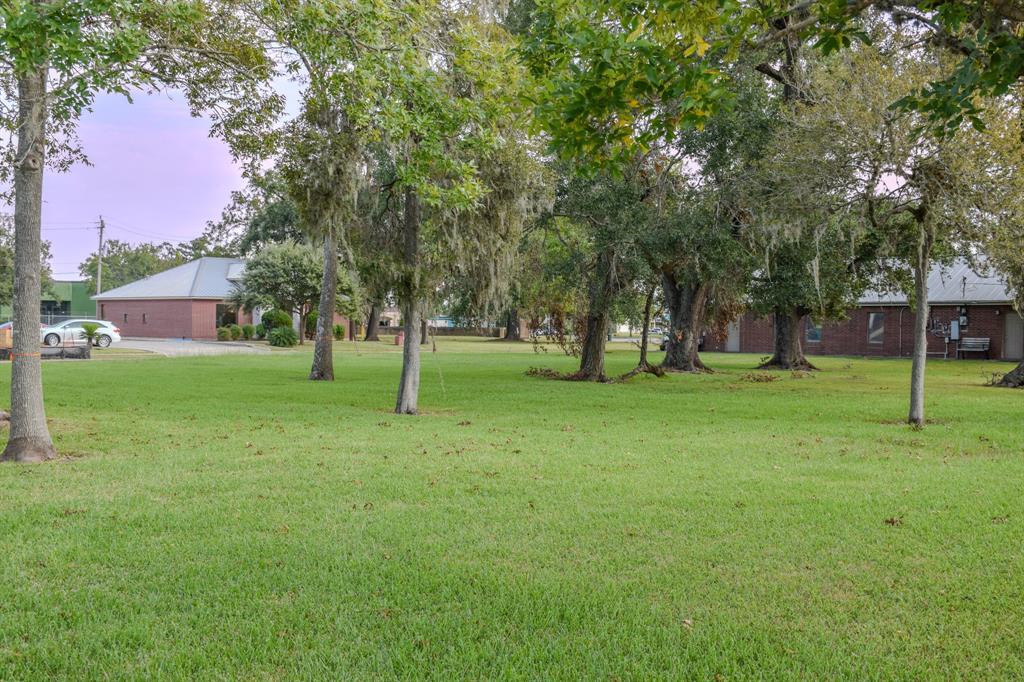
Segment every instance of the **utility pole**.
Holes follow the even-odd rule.
[[[104,237],[105,223],[101,215],[99,218],[98,230],[99,234],[98,261],[96,285],[96,294],[102,293],[102,275],[104,248]]]

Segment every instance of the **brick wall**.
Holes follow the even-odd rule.
[[[97,302],[97,314],[99,318],[110,321],[119,327],[123,336],[170,338],[192,337],[192,307],[193,301],[185,299],[180,300],[122,301],[109,300]]]
[[[216,339],[216,308],[220,301],[207,300],[174,299],[170,300],[110,300],[97,302],[97,314],[100,319],[109,320],[119,327],[123,336],[164,338]]]
[[[804,353],[818,355],[843,355],[905,357],[912,353],[914,313],[909,307],[877,306],[850,310],[847,320],[823,324],[820,342],[803,340]],[[961,336],[990,338],[990,358],[999,359],[1004,357],[1004,335],[1007,316],[1013,309],[1009,306],[966,306],[969,325],[961,330]],[[740,352],[770,355],[773,348],[773,322],[770,317],[760,318],[747,312],[740,320]],[[882,344],[868,343],[868,325],[870,313],[883,314],[884,330]],[[946,324],[960,316],[960,306],[932,306],[931,318]],[[706,338],[705,349],[712,351],[725,351],[726,333]],[[942,354],[945,345],[942,338],[929,334],[928,343],[929,353]],[[950,342],[945,348],[951,358],[955,356],[955,342]],[[984,357],[973,353],[967,357]]]
[[[190,337],[196,339],[215,339],[217,326],[217,307],[223,301],[207,300],[192,300],[191,305],[191,330]]]

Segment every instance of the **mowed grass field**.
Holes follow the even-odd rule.
[[[394,346],[345,344],[336,355],[336,383],[308,383],[309,351],[188,359],[127,357],[92,363],[56,362],[45,364],[47,407],[62,461],[0,467],[0,679],[623,679],[1020,679],[1024,669],[1024,393],[985,387],[984,378],[1009,366],[993,362],[930,362],[928,381],[930,426],[919,432],[905,426],[908,361],[820,358],[821,373],[803,379],[783,372],[775,382],[750,381],[754,355],[707,355],[714,376],[640,377],[626,384],[592,385],[527,377],[531,365],[570,370],[575,361],[554,352],[536,355],[528,344],[441,339],[436,353],[425,352],[419,417],[391,415],[401,358]],[[635,349],[613,343],[609,369],[623,373],[635,363]],[[8,392],[10,367],[2,367],[0,391]]]

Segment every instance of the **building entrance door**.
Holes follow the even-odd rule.
[[[1004,346],[1003,349],[1003,359],[1008,360],[1019,360],[1024,359],[1024,321],[1018,313],[1012,312],[1005,316]]]

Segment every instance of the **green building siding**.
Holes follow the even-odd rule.
[[[43,292],[41,303],[41,312],[45,315],[64,315],[74,317],[94,317],[96,309],[94,302],[90,300],[90,295],[84,281],[75,281],[53,280],[48,290]],[[5,320],[11,319],[13,312],[10,305],[1,305],[0,310],[0,316]]]
[[[70,302],[71,304],[71,315],[78,317],[94,317],[96,313],[96,304],[90,299],[90,293],[86,287],[86,282],[71,282]]]

